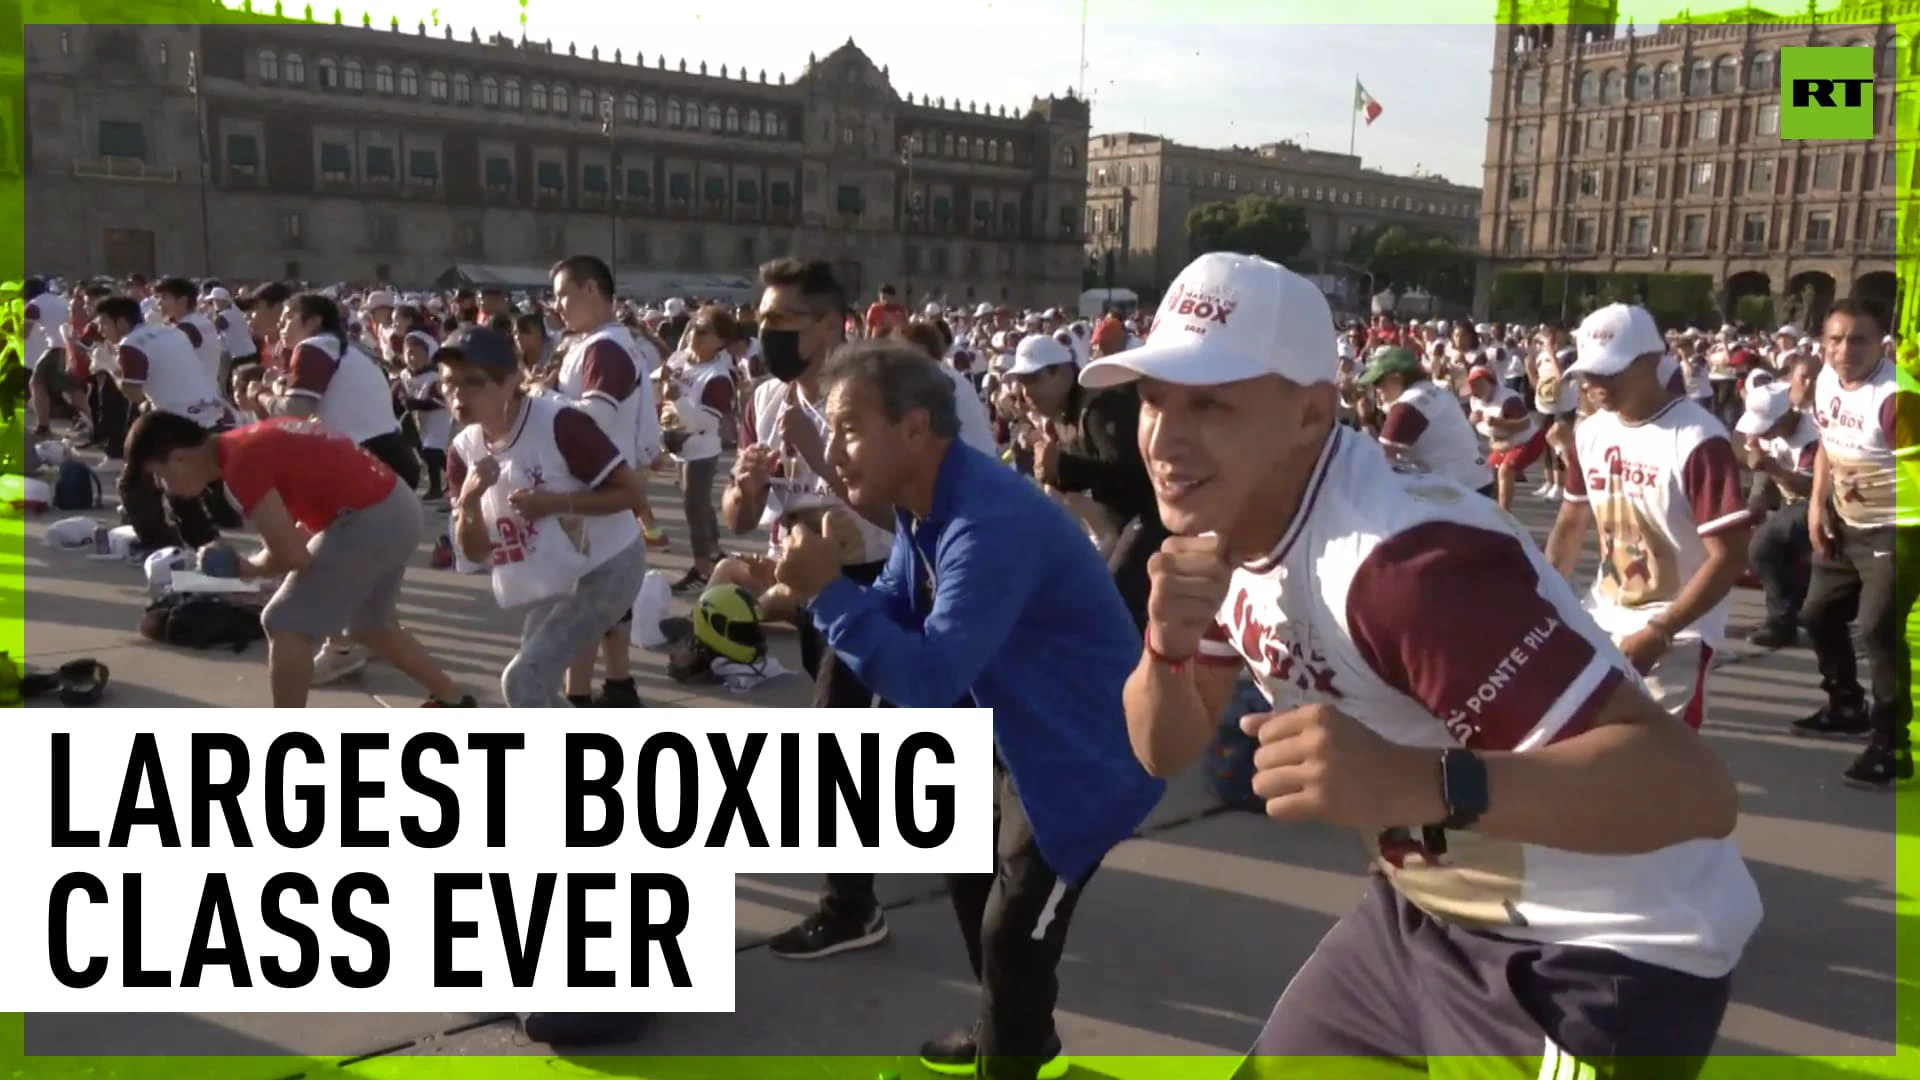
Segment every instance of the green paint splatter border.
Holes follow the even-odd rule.
[[[540,1057],[375,1057],[362,1059],[201,1057],[77,1058],[26,1057],[22,1015],[0,1015],[0,1076],[15,1080],[222,1080],[231,1076],[260,1080],[514,1080],[555,1075],[553,1060]],[[1706,1076],[1731,1080],[1837,1080],[1857,1076],[1920,1076],[1920,902],[1912,891],[1920,876],[1920,793],[1911,788],[1896,795],[1896,977],[1895,1055],[1884,1057],[1835,1058],[1729,1057],[1710,1062]],[[147,0],[110,9],[82,0],[0,0],[0,98],[12,112],[10,132],[19,139],[24,131],[23,24],[70,25],[96,22],[174,24],[278,21],[271,15],[243,13],[211,0]],[[907,1064],[895,1056],[821,1058],[571,1058],[565,1073],[670,1080],[865,1080]],[[1169,0],[1119,0],[1100,4],[1095,18],[1121,23],[1202,22],[1215,25],[1277,22],[1351,25],[1358,9],[1351,1],[1301,0],[1278,12],[1273,1],[1211,0],[1202,8]],[[1900,121],[1898,209],[1901,240],[1896,265],[1903,301],[1896,321],[1903,340],[1914,343],[1920,328],[1920,207],[1915,198],[1916,114],[1920,114],[1920,82],[1904,62],[1896,88]],[[1235,1059],[1219,1057],[1076,1058],[1076,1076],[1127,1080],[1198,1080],[1230,1074]],[[23,528],[18,518],[0,517],[0,652],[25,657]],[[1487,0],[1367,0],[1368,24],[1434,25],[1488,22],[1490,6],[1503,14],[1508,4]],[[0,228],[0,280],[19,281],[24,275],[24,176],[0,175],[7,228]],[[1920,1],[1896,0],[1880,9],[1909,43],[1920,33]],[[1378,1066],[1360,1061],[1321,1060],[1297,1065],[1305,1076],[1372,1074]],[[289,3],[286,9],[322,21],[362,21],[322,3],[319,11]],[[1656,4],[1629,1],[1626,12],[1652,25],[1671,12]],[[12,160],[24,159],[18,144]]]

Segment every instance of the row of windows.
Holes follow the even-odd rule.
[[[1670,61],[1657,66],[1635,65],[1630,73],[1618,68],[1582,71],[1575,85],[1574,100],[1579,106],[1613,105],[1630,100],[1638,102],[1673,99],[1682,93],[1682,69],[1679,63]],[[1696,57],[1686,70],[1685,89],[1687,97],[1737,93],[1741,88],[1741,63],[1738,56],[1726,55],[1716,58]],[[1763,50],[1755,52],[1746,63],[1745,90],[1761,93],[1779,90],[1775,53]],[[1516,95],[1520,106],[1539,106],[1544,100],[1544,72],[1535,66],[1521,70]],[[1884,42],[1877,58],[1878,73],[1885,78],[1895,76],[1906,43],[1895,37]],[[1868,47],[1866,40],[1855,38],[1845,43],[1845,47]],[[1920,73],[1920,50],[1914,54],[1914,70]]]
[[[1828,252],[1844,241],[1841,211],[1809,210],[1797,220],[1801,227],[1796,238],[1783,235],[1793,220],[1777,220],[1766,212],[1748,212],[1739,219],[1737,237],[1731,216],[1726,223],[1725,250],[1734,253],[1757,253],[1791,244],[1798,252]],[[1709,214],[1689,213],[1667,222],[1672,252],[1701,255],[1713,250],[1715,238]],[[1875,250],[1892,251],[1900,233],[1896,210],[1881,209],[1854,217],[1854,240]],[[1620,252],[1632,255],[1659,254],[1655,215],[1643,214],[1628,217],[1613,239]],[[1571,218],[1565,231],[1569,252],[1576,254],[1598,254],[1601,219],[1596,215]],[[1503,240],[1506,253],[1522,254],[1527,248],[1527,226],[1523,221],[1508,222]]]
[[[1755,136],[1777,138],[1780,130],[1780,103],[1766,102],[1750,107],[1709,106],[1673,112],[1649,112],[1622,118],[1596,117],[1584,122],[1575,119],[1564,126],[1565,144],[1562,153],[1606,152],[1617,147],[1620,151],[1654,149],[1685,142],[1719,144],[1744,141]],[[1542,152],[1539,123],[1522,123],[1513,126],[1512,149],[1515,157],[1532,157]],[[1890,114],[1899,101],[1890,98],[1887,104]]]
[[[1837,150],[1818,153],[1810,159],[1810,167],[1804,164],[1795,182],[1795,193],[1844,191],[1853,186],[1862,192],[1896,185],[1897,155],[1889,149],[1876,157],[1871,151],[1861,158],[1858,185],[1850,183],[1854,175],[1855,156]],[[1747,193],[1761,195],[1779,194],[1779,160],[1766,156],[1732,164],[1737,173],[1744,166],[1744,182],[1734,185]],[[1719,162],[1701,161],[1675,169],[1672,196],[1680,196],[1680,177],[1684,177],[1686,195],[1709,196],[1719,194],[1718,180]],[[1569,170],[1569,189],[1576,199],[1615,198],[1620,193],[1607,190],[1606,170],[1590,167]],[[1654,166],[1639,166],[1631,168],[1631,197],[1661,197],[1660,169]],[[1509,196],[1519,201],[1533,195],[1532,173],[1518,171],[1510,177]],[[1629,171],[1622,167],[1620,187],[1628,184]]]
[[[906,136],[904,149],[909,157],[927,156],[994,164],[1024,164],[1024,152],[1017,157],[1014,141],[977,136],[957,135],[953,133],[932,133],[914,132]],[[842,126],[842,146],[852,146],[856,137],[852,127]]]
[[[581,88],[576,92],[564,84],[529,83],[523,92],[520,79],[485,76],[478,81],[478,101],[483,106],[517,109],[573,116],[585,120],[617,118],[620,123],[662,126],[662,103],[651,94],[625,93],[616,104],[613,94]],[[664,102],[664,127],[781,139],[788,129],[779,112],[700,103],[669,97]],[[278,54],[272,49],[261,49],[256,56],[256,76],[262,81],[304,87],[307,78],[305,61],[299,53]],[[411,98],[421,97],[422,77],[414,67],[379,63],[372,68],[371,83],[374,93]],[[471,105],[475,98],[475,82],[466,74],[428,70],[424,82],[427,100]],[[332,58],[316,61],[316,80],[321,89],[366,90],[368,74],[358,60],[337,64]]]
[[[621,259],[648,264],[662,257],[668,266],[679,269],[700,269],[709,266],[708,235],[698,231],[683,233],[676,251],[657,253],[653,235],[644,229],[631,229],[623,236]],[[397,234],[397,218],[383,211],[369,211],[364,222],[364,242],[378,249],[392,245]],[[305,211],[288,210],[278,213],[278,237],[283,246],[306,248],[310,237]],[[469,256],[485,252],[485,230],[476,222],[458,222],[452,227],[451,254]],[[539,228],[540,255],[555,257],[566,253],[567,231],[563,225],[549,224]],[[755,236],[736,237],[732,265],[739,268],[750,268],[762,260]],[[791,236],[778,233],[770,238],[766,258],[779,258],[791,253]],[[378,269],[375,276],[384,279],[392,275]]]
[[[1478,204],[1460,201],[1442,202],[1404,195],[1393,195],[1320,186],[1288,184],[1271,177],[1243,180],[1239,174],[1224,170],[1198,171],[1189,166],[1174,165],[1163,168],[1161,180],[1166,183],[1196,184],[1230,192],[1243,191],[1281,197],[1461,218],[1477,214]],[[1100,187],[1151,183],[1154,174],[1152,164],[1128,164],[1092,168],[1089,172],[1089,183]]]

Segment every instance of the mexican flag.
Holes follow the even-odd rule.
[[[1379,102],[1356,80],[1356,90],[1354,106],[1356,112],[1364,116],[1365,121],[1369,126],[1376,120],[1383,110]]]

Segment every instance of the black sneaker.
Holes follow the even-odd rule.
[[[593,698],[593,707],[628,708],[641,708],[643,704],[637,693],[635,682],[630,678],[618,681],[608,680],[603,683],[601,692]]]
[[[1898,782],[1910,781],[1914,774],[1911,750],[1894,750],[1878,745],[1868,747],[1843,774],[1843,782],[1853,787],[1871,790],[1886,790]]]
[[[977,1027],[959,1030],[926,1042],[921,1049],[920,1062],[928,1070],[939,1075],[969,1077],[976,1076],[978,1052]],[[1060,1039],[1056,1033],[1049,1038],[1044,1056],[1034,1075],[1040,1080],[1058,1080],[1070,1071],[1070,1061],[1064,1053]]]
[[[1830,705],[1805,718],[1794,722],[1791,726],[1792,733],[1803,737],[1826,738],[1856,738],[1865,736],[1870,730],[1869,718],[1864,708],[1855,703],[1840,705]]]
[[[421,707],[478,707],[476,698],[471,695],[465,695],[457,701],[450,702],[431,697],[423,703]]]
[[[769,943],[769,951],[776,957],[794,960],[809,960],[822,959],[845,952],[871,947],[885,940],[889,932],[883,911],[876,908],[868,918],[858,923],[835,918],[823,912],[815,912],[798,925],[772,938]]]
[[[1752,644],[1763,648],[1772,649],[1787,648],[1798,644],[1800,637],[1798,628],[1790,623],[1780,623],[1770,622],[1753,633],[1746,639]]]
[[[672,591],[677,594],[704,590],[708,584],[707,576],[694,569],[689,569],[685,575],[671,586]]]
[[[603,1045],[631,1040],[637,1034],[643,1014],[632,1013],[517,1013],[524,1034],[529,1040],[550,1045],[569,1046]]]

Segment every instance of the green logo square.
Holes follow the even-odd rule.
[[[1779,50],[1779,70],[1781,78],[1780,136],[1784,140],[1870,140],[1875,136],[1874,51],[1868,47],[1790,47]]]

